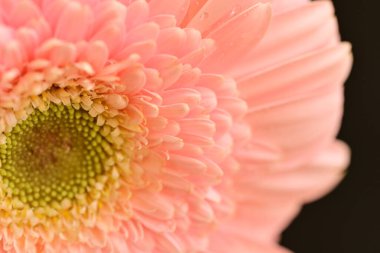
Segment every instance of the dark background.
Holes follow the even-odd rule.
[[[333,0],[337,15],[343,40],[353,43],[354,63],[351,75],[346,83],[346,95],[345,114],[339,138],[345,140],[352,148],[352,161],[345,179],[334,192],[314,203],[305,206],[302,212],[283,234],[282,244],[289,248],[297,253],[380,253],[380,99],[380,0]]]

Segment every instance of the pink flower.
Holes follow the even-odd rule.
[[[340,42],[331,1],[282,0],[57,0],[0,0],[0,235],[3,252],[41,252],[190,253],[201,252],[275,253],[288,252],[277,245],[278,236],[305,203],[320,197],[337,184],[348,162],[348,147],[335,139],[342,114],[343,92],[342,85],[351,67],[350,45]]]

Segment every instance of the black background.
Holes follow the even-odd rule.
[[[352,148],[352,160],[346,178],[335,191],[317,202],[305,206],[302,212],[283,234],[282,244],[289,248],[297,253],[380,253],[380,99],[380,2],[376,0],[333,0],[337,15],[343,40],[353,43],[354,63],[351,75],[346,83],[346,93],[345,114],[339,138],[345,140]]]

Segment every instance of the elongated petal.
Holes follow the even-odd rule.
[[[234,65],[234,69],[230,73],[236,77],[244,76],[247,73],[252,73],[263,70],[297,57],[305,53],[320,49],[324,47],[332,46],[338,44],[337,27],[337,23],[333,13],[333,7],[331,2],[327,1],[319,1],[304,5],[299,8],[274,16],[267,33],[265,37],[257,47],[246,51],[242,57],[245,58],[242,65]],[[287,29],[287,27],[292,27],[292,29]]]
[[[259,110],[263,108],[272,106],[285,100],[297,99],[310,93],[320,90],[331,89],[337,86],[341,86],[343,80],[347,77],[351,64],[350,44],[343,44],[338,46],[317,51],[302,56],[296,59],[274,67],[265,71],[259,72],[242,79],[238,82],[238,87],[242,95],[249,104],[251,110]]]
[[[211,32],[208,36],[209,37],[215,40],[216,46],[216,50],[200,65],[207,71],[226,71],[232,64],[237,64],[242,54],[256,45],[262,38],[269,24],[270,18],[270,6],[267,4],[257,4],[235,16]],[[256,24],[253,28],[251,24]]]

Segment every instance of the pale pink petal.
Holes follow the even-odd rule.
[[[312,156],[332,138],[336,135],[339,128],[339,124],[342,111],[341,107],[343,102],[342,89],[338,88],[325,92],[319,92],[313,96],[307,97],[297,100],[288,102],[256,111],[248,112],[247,119],[251,124],[251,128],[256,137],[256,141],[265,142],[279,149],[281,153],[282,162],[274,166],[286,168],[307,160]]]
[[[29,0],[22,0],[17,2],[17,5],[13,7],[13,10],[9,13],[8,20],[10,21],[8,21],[10,25],[17,28],[23,25],[24,25],[31,20],[36,19],[41,15],[41,13],[34,3]]]
[[[348,149],[345,144],[337,142],[331,144],[308,164],[284,172],[266,170],[265,167],[253,168],[248,163],[243,167],[246,172],[242,171],[238,177],[236,186],[237,196],[240,201],[236,210],[235,218],[224,224],[223,230],[226,236],[239,239],[252,240],[263,243],[271,241],[271,238],[277,240],[279,235],[279,231],[285,228],[293,217],[298,213],[300,207],[296,204],[299,200],[306,201],[314,200],[329,191],[342,179],[343,175],[342,171],[345,169],[348,163]]]
[[[175,18],[175,16],[167,14],[161,14],[163,15],[154,16],[150,18],[150,22],[151,21],[157,24],[161,29],[175,27],[177,22]]]
[[[251,110],[258,110],[262,108],[272,106],[284,100],[296,99],[306,95],[313,91],[328,89],[341,85],[342,80],[346,78],[351,65],[350,44],[343,44],[338,46],[324,49],[305,55],[293,60],[264,71],[255,73],[251,76],[248,76],[238,81],[238,86],[239,90],[250,106]],[[303,71],[298,70],[302,67]]]
[[[158,52],[163,53],[169,54],[176,55],[180,52],[181,48],[186,42],[186,34],[184,30],[174,27],[176,28],[169,28],[161,30],[159,37],[157,39],[157,44],[159,45],[158,50]]]
[[[163,86],[164,88],[168,88],[169,87],[179,79],[182,73],[183,67],[183,66],[176,57],[173,56],[168,54],[157,54],[156,56],[152,57],[146,65],[149,67],[150,66],[155,67],[160,72],[160,76],[163,82]]]
[[[179,239],[174,234],[170,233],[166,233],[159,237],[158,240],[158,248],[163,252],[171,253],[175,253],[184,252],[185,250]]]
[[[51,39],[43,44],[37,51],[36,49],[36,56],[42,58],[48,59],[52,61],[54,64],[59,65],[61,66],[65,64],[74,62],[76,58],[77,55],[76,48],[73,44],[65,42],[55,39]]]
[[[16,41],[10,41],[12,42],[8,43],[1,48],[0,49],[0,54],[3,63],[6,68],[19,67],[20,67],[22,63],[26,58],[25,50],[23,50],[22,46]]]
[[[210,0],[206,1],[195,1],[195,3],[192,3],[190,11],[191,15],[187,17],[188,21],[187,27],[195,28],[203,33],[208,31],[215,26],[218,25],[221,20],[225,21],[226,19],[230,18],[244,10],[258,3],[264,3],[269,1],[261,0],[242,0],[244,1],[236,0]]]
[[[108,238],[110,246],[108,247],[111,249],[106,249],[107,252],[112,253],[119,253],[123,252],[124,253],[128,253],[130,252],[127,241],[126,242],[125,237],[123,234],[117,233],[111,233]]]
[[[214,39],[216,43],[216,50],[202,62],[201,67],[206,71],[213,72],[217,70],[220,71],[224,71],[230,67],[231,65],[238,64],[241,56],[246,52],[248,48],[250,49],[260,41],[269,24],[270,18],[270,6],[266,4],[258,4],[238,14],[211,32],[207,37]],[[256,24],[253,28],[251,24]]]
[[[125,26],[125,19],[127,14],[127,10],[125,6],[120,3],[113,1],[109,2],[105,1],[107,2],[102,2],[96,6],[96,9],[94,10],[99,12],[93,24],[94,30],[91,40],[102,40],[108,47],[111,57],[119,48],[124,42],[126,33]]]
[[[79,59],[87,62],[90,63],[95,70],[100,70],[105,64],[108,59],[109,55],[109,52],[107,47],[103,41],[93,41],[86,45],[81,56],[80,55]]]
[[[272,0],[273,12],[276,14],[288,11],[294,9],[298,8],[303,5],[307,4],[310,2],[307,0]]]
[[[209,1],[207,0],[200,0],[198,1],[190,1],[188,9],[186,15],[183,20],[181,26],[186,26],[189,22],[205,3]]]
[[[180,23],[184,17],[186,13],[188,7],[191,1],[189,0],[178,0],[174,1],[170,0],[152,0],[149,2],[150,12],[151,10],[150,15],[154,16],[156,15],[167,14],[171,14],[175,16],[178,23]]]
[[[125,20],[126,27],[128,30],[137,25],[145,21],[149,16],[149,7],[148,3],[144,0],[136,0],[131,3],[127,8],[127,16]]]
[[[44,16],[47,21],[51,27],[52,28],[54,29],[56,26],[61,13],[65,8],[65,5],[70,1],[66,0],[57,0],[55,1],[44,1],[43,7],[42,8]]]
[[[172,203],[166,198],[158,194],[143,192],[136,192],[131,200],[132,204],[136,210],[138,210],[146,215],[159,219],[169,220],[169,219],[173,218],[174,212],[174,208]]]
[[[325,47],[338,44],[337,27],[337,23],[333,13],[333,7],[331,1],[316,1],[290,11],[274,16],[267,33],[258,46],[245,53],[242,60],[242,65],[234,65],[231,74],[236,77],[242,76],[246,73],[252,73],[280,64],[305,53]],[[287,27],[292,27],[292,29],[287,29]]]
[[[297,156],[299,161],[312,154],[307,152],[317,149],[327,140],[336,134],[341,113],[340,109],[341,101],[340,86],[347,76],[350,65],[349,47],[343,45],[335,48],[324,50],[272,70],[270,75],[260,74],[246,82],[238,83],[243,95],[247,100],[250,110],[246,117],[251,122],[252,131],[258,135],[256,141],[265,142],[279,149],[284,159],[290,161]],[[271,93],[272,84],[279,93]],[[301,73],[298,70],[299,66],[303,67],[305,71]],[[269,94],[271,103],[266,102]],[[293,92],[296,86],[299,93]],[[312,90],[314,96],[309,95]],[[281,125],[281,130],[277,126]],[[303,109],[294,109],[298,107]],[[271,78],[279,78],[275,80]]]
[[[337,142],[330,145],[324,150],[309,164],[298,167],[288,171],[278,172],[280,171],[269,171],[262,167],[254,169],[247,164],[246,169],[251,172],[244,174],[242,173],[237,180],[237,191],[238,198],[246,208],[246,215],[236,217],[246,219],[246,222],[251,222],[251,219],[261,219],[260,215],[249,217],[249,207],[253,208],[254,204],[258,206],[258,214],[263,207],[269,208],[273,208],[274,214],[276,209],[280,206],[296,207],[296,203],[300,201],[307,202],[314,200],[329,191],[344,177],[343,171],[349,162],[349,151],[345,144]],[[296,213],[296,209],[288,214],[278,212],[278,219],[268,219],[268,231],[273,236],[284,228]],[[261,216],[266,216],[269,212],[263,212]],[[252,225],[251,229],[256,232],[256,227]],[[259,236],[262,228],[257,230]],[[251,192],[257,192],[253,196]],[[244,212],[244,208],[240,209]]]
[[[88,6],[75,2],[70,2],[65,6],[63,11],[60,16],[55,31],[55,36],[60,39],[66,40],[70,42],[75,42],[79,40],[84,39],[89,31],[90,25],[93,21],[93,17],[92,12]],[[70,27],[70,29],[67,28]]]
[[[153,22],[148,22],[150,23],[145,23],[141,25],[137,26],[133,29],[129,30],[126,37],[126,43],[129,44],[135,43],[147,40],[156,40],[159,34],[160,30],[159,28],[160,28],[157,24]]]
[[[126,47],[115,55],[114,58],[117,60],[122,60],[127,58],[133,54],[137,54],[140,58],[140,62],[144,63],[150,59],[155,54],[156,50],[156,42],[153,40],[147,40],[138,43],[134,43],[129,46]]]

